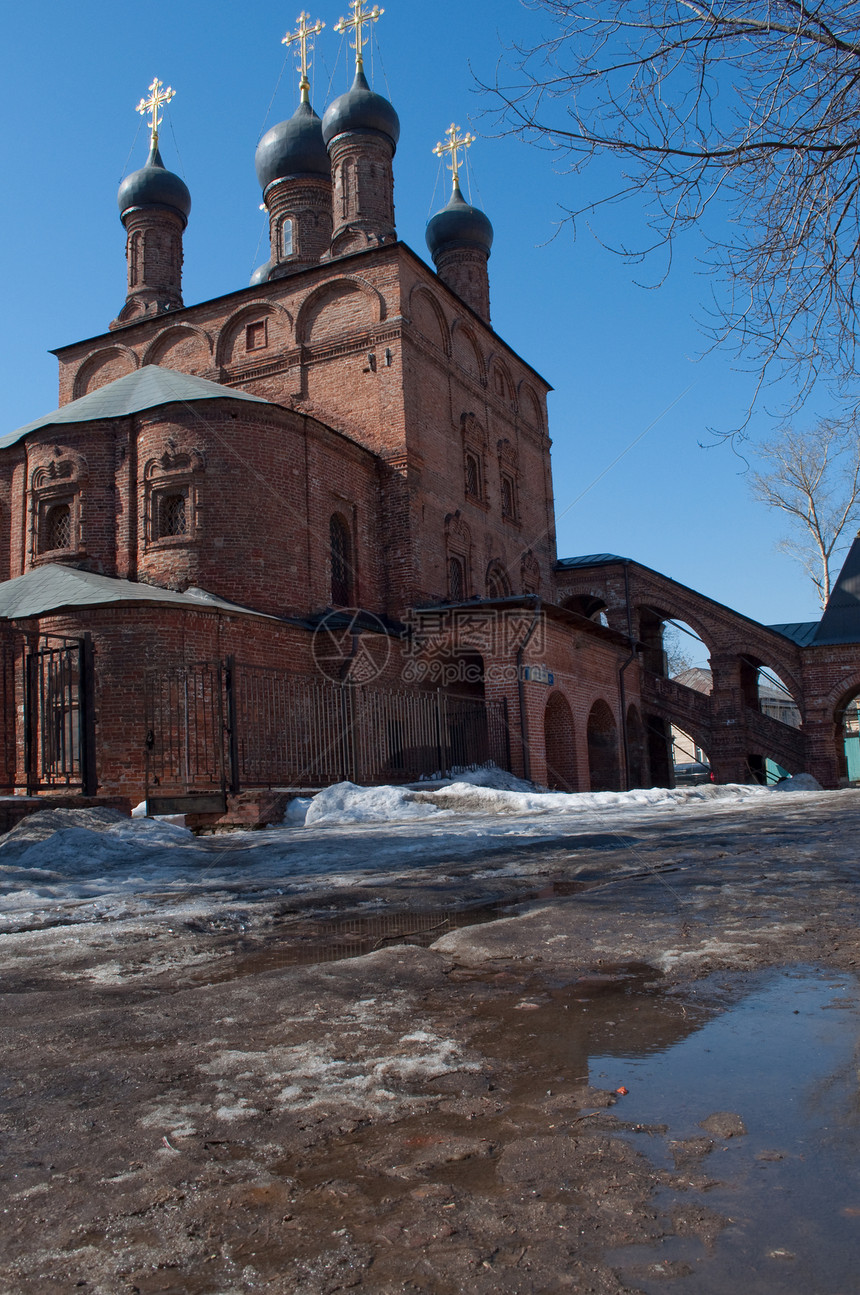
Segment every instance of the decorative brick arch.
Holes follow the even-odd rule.
[[[68,447],[41,445],[32,447],[33,464],[28,491],[28,560],[31,565],[38,561],[40,554],[51,554],[51,561],[79,558],[85,550],[82,501],[90,470],[85,455]],[[57,517],[59,509],[64,512],[62,544],[53,541],[49,535],[53,518]],[[57,556],[61,551],[66,557]]]
[[[489,562],[486,572],[485,579],[486,597],[491,598],[509,597],[511,593],[511,583],[506,568],[499,559],[493,559]]]
[[[290,348],[293,342],[293,321],[289,311],[276,303],[262,299],[244,306],[226,320],[219,333],[215,349],[216,364],[225,368],[261,363],[276,356],[282,351]],[[265,331],[261,335],[261,344],[252,346],[249,330],[258,324],[263,325]]]
[[[412,290],[409,300],[409,312],[414,326],[423,337],[440,348],[447,357],[451,355],[451,332],[446,316],[435,298],[424,285],[418,284]]]
[[[332,337],[364,332],[384,321],[387,313],[384,297],[377,289],[362,279],[350,276],[336,279],[320,286],[310,293],[301,304],[296,315],[295,336],[299,344],[307,344],[325,334],[325,327],[321,325],[321,320],[330,307],[337,314],[337,324],[332,329]]]
[[[491,388],[494,394],[513,409],[517,407],[517,396],[514,382],[507,364],[499,355],[492,355],[488,368]]]
[[[521,556],[521,586],[524,594],[539,594],[541,587],[541,571],[540,566],[532,550],[527,550]]]
[[[445,517],[445,543],[447,592],[452,601],[460,601],[452,587],[452,562],[461,563],[463,581],[462,598],[469,598],[472,586],[471,562],[472,558],[472,537],[470,528],[458,511]]]
[[[482,385],[486,385],[486,363],[476,336],[471,328],[457,319],[452,330],[452,356],[462,369],[469,373]]]
[[[186,373],[201,374],[212,366],[214,346],[212,338],[205,330],[192,325],[178,324],[165,329],[154,338],[143,354],[142,365],[163,365]]]
[[[541,402],[530,383],[523,381],[519,384],[518,393],[518,411],[525,421],[541,432],[544,430],[544,420]]]
[[[119,378],[134,372],[140,367],[138,357],[131,348],[117,344],[98,351],[91,355],[81,364],[75,376],[73,386],[73,399],[79,398]]]

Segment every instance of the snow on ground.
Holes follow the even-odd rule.
[[[356,885],[368,877],[392,879],[480,855],[509,855],[514,872],[523,868],[515,858],[518,847],[563,836],[572,849],[571,834],[597,826],[601,831],[624,830],[643,819],[660,814],[701,815],[736,807],[761,805],[774,794],[764,787],[733,785],[579,794],[543,792],[498,770],[481,770],[431,790],[339,784],[293,806],[282,828],[199,839],[178,824],[139,817],[128,819],[111,810],[46,810],[24,820],[0,840],[0,932],[33,930],[39,927],[130,918],[138,915],[210,912],[226,903]]]

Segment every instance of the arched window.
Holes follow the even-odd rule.
[[[177,537],[185,536],[188,532],[187,498],[186,491],[161,494],[158,498],[157,532],[158,538]]]
[[[465,574],[463,560],[457,557],[450,557],[448,565],[449,598],[453,602],[462,602],[465,597]]]
[[[294,244],[294,222],[292,218],[286,218],[283,223],[282,230],[282,253],[285,258],[292,256],[295,249]]]
[[[52,505],[47,510],[44,517],[44,538],[43,549],[47,551],[68,549],[72,547],[72,515],[70,503],[61,502]]]
[[[350,531],[346,522],[339,514],[333,514],[330,520],[331,601],[333,606],[349,606],[352,601],[353,579]]]

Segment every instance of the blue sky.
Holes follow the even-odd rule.
[[[751,500],[739,460],[726,448],[700,449],[710,427],[730,428],[742,418],[752,383],[725,351],[697,360],[705,345],[695,320],[711,289],[700,263],[705,243],[688,237],[665,286],[651,291],[636,285],[649,272],[624,264],[583,225],[575,238],[561,217],[593,181],[564,175],[551,155],[512,138],[495,138],[474,78],[492,79],[507,44],[538,34],[544,19],[515,0],[437,0],[431,8],[412,0],[388,0],[367,69],[375,89],[391,97],[403,126],[394,168],[398,233],[427,260],[423,229],[430,214],[447,200],[448,182],[431,150],[452,120],[480,135],[470,157],[471,199],[488,213],[497,232],[490,267],[493,324],[502,337],[554,385],[550,407],[560,556],[609,551],[635,558],[766,623],[818,618],[816,595],[797,564],[775,551],[780,519]],[[256,143],[266,128],[292,113],[298,95],[294,56],[279,43],[302,7],[261,0],[249,7],[181,0],[160,8],[95,0],[10,7],[4,16],[4,202],[0,212],[4,293],[0,434],[56,407],[56,363],[48,349],[105,331],[125,300],[124,235],[115,202],[119,180],[146,160],[147,133],[134,109],[155,75],[178,90],[162,130],[162,155],[190,186],[194,206],[185,240],[184,298],[188,305],[243,287],[266,252],[266,226],[253,166]],[[318,112],[351,81],[351,61],[334,25],[348,5],[327,0],[309,13],[327,23],[317,45],[311,98]],[[616,208],[608,216],[616,233],[626,213]],[[772,426],[762,414],[752,430],[765,435]]]

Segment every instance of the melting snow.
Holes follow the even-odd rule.
[[[111,810],[45,810],[26,819],[0,839],[0,932],[21,932],[48,926],[98,923],[158,914],[185,919],[205,916],[243,900],[255,902],[322,886],[329,889],[406,876],[418,870],[485,855],[492,874],[521,866],[506,851],[596,825],[601,831],[621,830],[655,814],[717,814],[724,808],[759,805],[774,793],[764,787],[735,785],[571,794],[542,791],[498,769],[481,769],[440,786],[416,789],[338,784],[309,799],[295,800],[283,827],[200,839],[180,824],[138,817],[128,819]],[[818,796],[803,778],[781,786]]]

